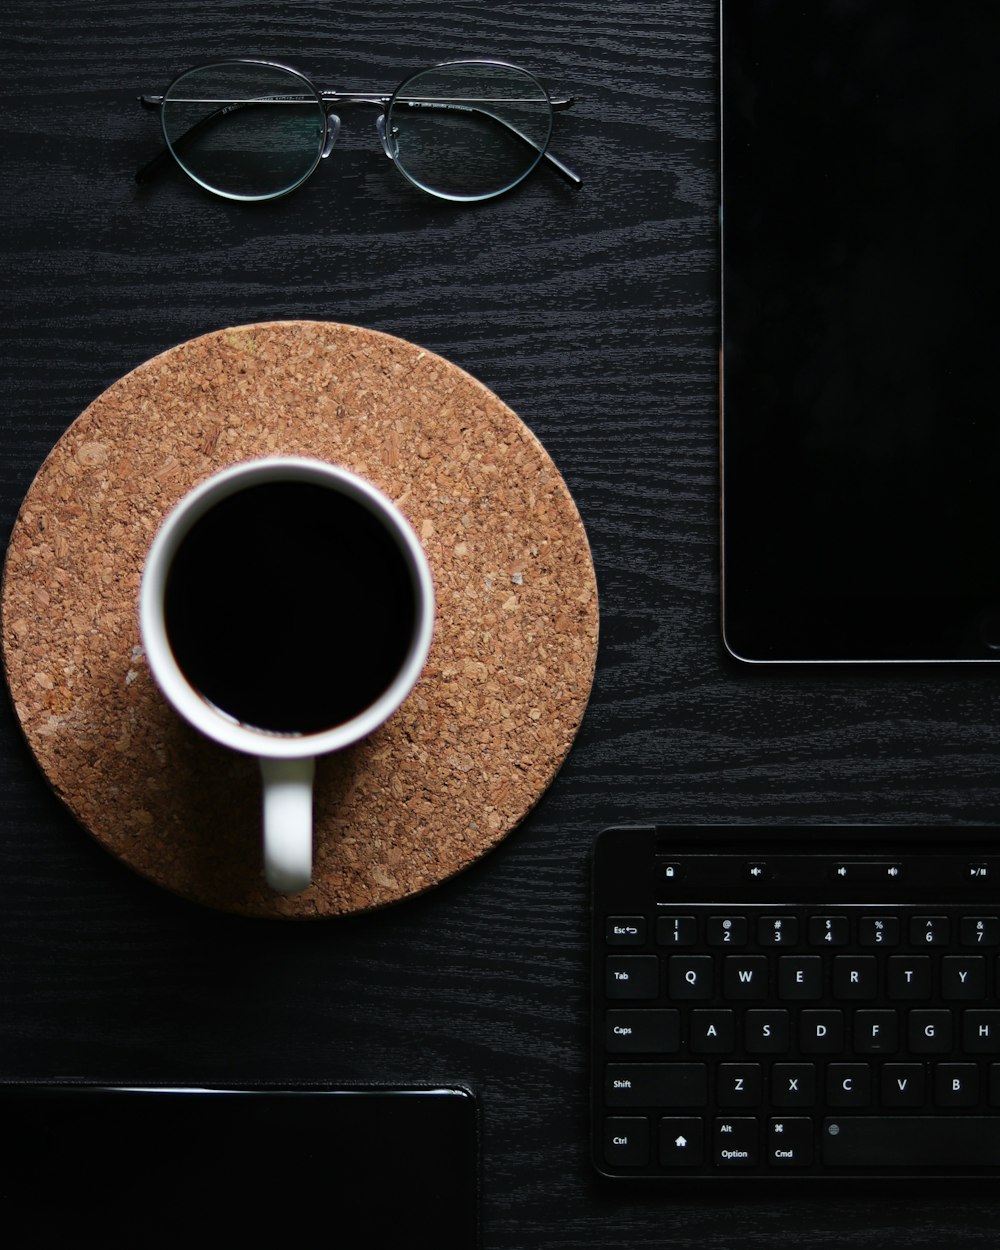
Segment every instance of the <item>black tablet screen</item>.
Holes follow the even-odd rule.
[[[1000,6],[969,0],[945,4],[917,0],[723,0],[723,405],[723,628],[728,649],[748,661],[1000,659],[1000,320],[997,152],[1000,141]]]

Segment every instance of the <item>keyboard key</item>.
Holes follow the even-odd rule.
[[[748,927],[746,918],[741,916],[716,916],[708,918],[706,931],[707,943],[711,946],[741,946],[746,945],[748,938]]]
[[[966,916],[960,920],[960,941],[963,946],[977,947],[992,947],[1000,945],[1000,917],[994,916]]]
[[[871,1069],[868,1064],[848,1063],[832,1063],[827,1067],[826,1078],[826,1095],[828,1105],[836,1107],[865,1107],[871,1104]]]
[[[889,1107],[912,1107],[924,1105],[925,1097],[925,1069],[922,1064],[899,1063],[884,1065],[881,1072],[880,1097],[883,1105]]]
[[[898,1012],[888,1009],[862,1009],[854,1012],[854,1049],[860,1054],[894,1054],[898,1048]]]
[[[915,1053],[948,1053],[952,1046],[952,1016],[949,1011],[934,1009],[916,1009],[909,1012],[908,1029],[908,1048]]]
[[[760,1127],[757,1119],[744,1117],[715,1119],[713,1135],[714,1146],[713,1157],[716,1164],[721,1167],[749,1167],[758,1163]]]
[[[866,947],[895,946],[899,944],[900,936],[898,916],[870,916],[859,919],[858,934],[859,945]]]
[[[820,1009],[816,1010],[802,1010],[800,1017],[800,1029],[799,1044],[802,1053],[838,1053],[843,1049],[844,1037],[844,1015],[842,1011],[836,1010]]]
[[[771,1075],[771,1098],[775,1106],[785,1108],[806,1107],[814,1105],[816,1098],[816,1068],[814,1064],[792,1063],[775,1063]]]
[[[756,1106],[760,1104],[763,1090],[761,1065],[744,1063],[726,1063],[718,1065],[717,1100],[719,1105],[725,1107]]]
[[[846,945],[849,938],[849,924],[846,916],[811,916],[808,923],[808,938],[811,945],[836,946]]]
[[[766,998],[768,990],[768,959],[764,956],[727,956],[723,962],[723,994],[725,998],[740,1000]]]
[[[789,1000],[814,1000],[822,997],[823,973],[823,957],[816,956],[781,956],[778,960],[778,991],[780,999]]]
[[[751,1009],[746,1012],[745,1038],[744,1042],[747,1052],[752,1054],[785,1053],[789,1047],[789,1013],[783,1010]]]
[[[946,1107],[967,1107],[976,1106],[979,1100],[979,1070],[975,1064],[943,1063],[934,1066],[934,1101],[937,1106]]]
[[[660,916],[657,920],[657,928],[656,939],[659,946],[693,946],[697,940],[697,922],[694,916]]]
[[[690,1050],[695,1054],[729,1053],[735,1048],[735,1012],[724,1009],[693,1010],[690,1019]]]
[[[787,947],[796,945],[798,941],[798,919],[793,916],[762,916],[758,922],[757,938],[759,946],[766,947]]]
[[[610,946],[640,946],[644,944],[646,939],[646,917],[641,916],[608,916],[606,923],[606,944]]]
[[[636,955],[632,956],[607,956],[606,961],[606,973],[605,994],[610,999],[655,999],[659,992],[659,958],[654,955]]]
[[[650,1155],[650,1130],[649,1121],[644,1117],[607,1117],[605,1121],[604,1134],[604,1153],[605,1161],[612,1166],[635,1167],[643,1167],[648,1164]]]
[[[680,1043],[680,1012],[671,1009],[644,1008],[634,1009],[609,1010],[605,1014],[605,1050],[614,1053],[668,1053],[678,1051]]]
[[[690,1117],[665,1117],[660,1120],[660,1163],[665,1166],[696,1167],[704,1162],[704,1124],[700,1118]]]
[[[833,994],[836,999],[866,1000],[876,998],[877,989],[877,962],[875,956],[858,956],[845,955],[833,957]]]
[[[814,1125],[811,1119],[799,1117],[773,1118],[768,1122],[766,1151],[767,1162],[776,1167],[802,1167],[812,1165],[814,1152]]]
[[[850,1116],[830,1118],[824,1121],[821,1135],[823,1163],[838,1167],[853,1166],[858,1168],[903,1167],[1000,1167],[1000,1122],[993,1116]]]
[[[931,994],[931,962],[929,956],[918,956],[901,955],[888,957],[887,994],[890,999],[908,999],[912,1000],[929,998]]]
[[[967,1053],[976,1054],[1000,1053],[1000,1011],[991,1009],[969,1009],[962,1014],[962,1049]]]
[[[911,918],[909,929],[909,938],[911,945],[923,947],[946,945],[950,938],[950,923],[948,918],[943,916],[915,916]]]
[[[899,861],[887,862],[867,861],[841,861],[834,864],[831,873],[831,880],[836,883],[858,885],[875,883],[889,885],[902,882],[905,874]]]
[[[971,956],[944,956],[941,961],[941,995],[944,1000],[980,1000],[986,997],[986,958]]]
[[[675,955],[668,958],[668,994],[671,999],[680,1000],[702,1000],[711,998],[714,991],[714,961],[711,955],[703,955],[679,956]]]
[[[610,1063],[606,1065],[605,1084],[605,1100],[608,1106],[697,1107],[705,1103],[707,1096],[707,1071],[704,1063]]]

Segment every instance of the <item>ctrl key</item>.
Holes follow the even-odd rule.
[[[644,1117],[618,1116],[605,1118],[604,1147],[605,1162],[612,1167],[644,1167],[649,1163],[650,1149],[649,1121]]]

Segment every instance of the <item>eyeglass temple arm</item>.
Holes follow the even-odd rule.
[[[436,108],[474,113],[493,121],[536,151],[540,151],[538,143],[506,120],[489,110],[470,105],[431,99],[410,101],[403,99],[396,101],[397,105],[410,105],[416,108]],[[557,172],[576,188],[582,187],[583,179],[574,170],[546,148],[541,155]],[[570,108],[575,102],[575,97],[564,97],[550,100],[553,110],[564,110]]]
[[[135,181],[140,184],[145,182],[156,175],[169,158],[169,150],[164,146],[156,155],[138,169],[135,174]],[[159,110],[162,106],[164,96],[142,95],[137,98],[143,108],[150,111]]]
[[[582,187],[582,178],[572,169],[550,151],[546,150],[544,157],[560,174],[576,188]],[[572,107],[575,102],[575,97],[568,97],[554,98],[549,101],[554,111],[563,111]]]

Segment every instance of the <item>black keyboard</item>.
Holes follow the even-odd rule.
[[[653,1178],[824,1176],[989,1176],[1000,1171],[1000,831],[988,829],[679,827],[607,829],[595,843],[593,892],[592,1148],[595,1167],[607,1176]]]

